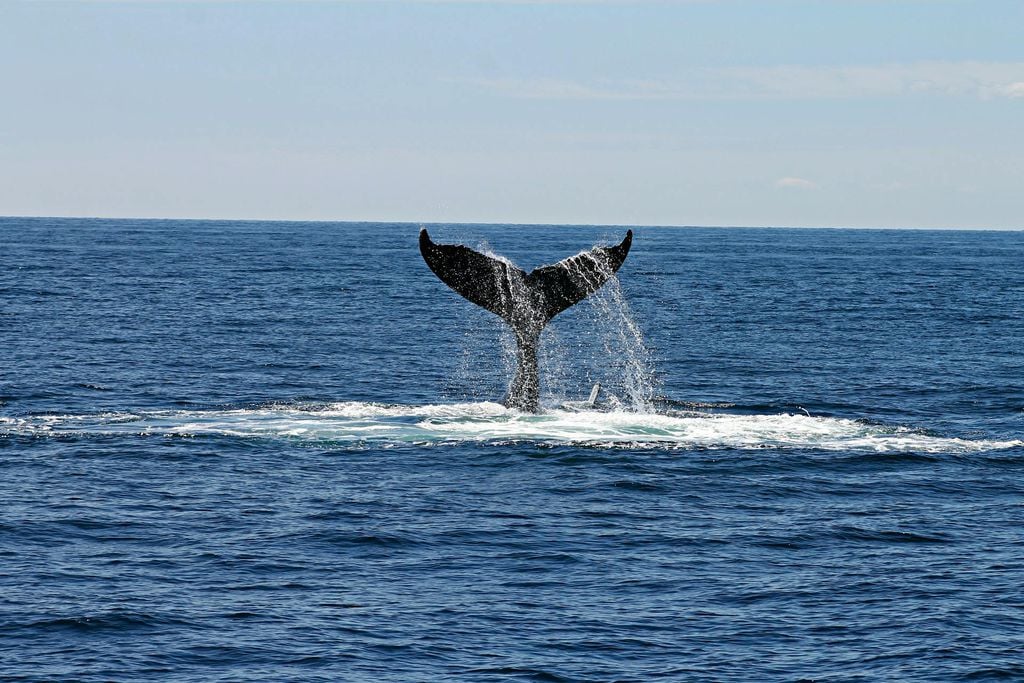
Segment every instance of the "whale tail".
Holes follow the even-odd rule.
[[[463,297],[502,318],[512,327],[517,339],[518,368],[505,402],[507,406],[529,412],[539,412],[539,381],[536,354],[540,332],[551,319],[597,290],[613,276],[626,259],[632,242],[632,230],[628,231],[621,244],[609,247],[596,247],[553,264],[541,267],[527,273],[506,260],[482,254],[463,245],[437,244],[431,240],[426,229],[421,229],[419,237],[420,251],[428,266],[438,278]]]

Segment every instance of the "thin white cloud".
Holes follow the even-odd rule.
[[[776,188],[788,188],[804,190],[808,190],[817,189],[818,185],[814,182],[803,178],[795,177],[785,177],[778,179],[775,183]]]
[[[1008,84],[1002,88],[999,93],[1000,95],[1011,98],[1024,98],[1024,81],[1020,81]]]
[[[889,181],[891,182],[878,183],[874,183],[867,186],[870,190],[887,193],[892,193],[899,192],[906,189],[906,184],[900,181]]]
[[[530,4],[541,5],[564,4],[593,5],[664,5],[687,4],[702,4],[718,2],[721,0],[333,0],[337,2],[381,2],[427,4],[488,4],[497,5],[508,4],[525,5]]]
[[[294,4],[300,2],[311,4],[463,4],[510,5],[672,5],[716,3],[722,0],[66,0],[83,4],[250,4]],[[45,4],[54,0],[21,0],[30,4]]]
[[[513,78],[473,78],[452,80],[471,85],[508,97],[520,99],[620,100],[690,99],[682,97],[684,93],[673,88],[670,84],[656,81],[603,81],[584,82],[552,78],[519,79]]]
[[[671,78],[650,79],[577,81],[569,79],[539,78],[462,79],[461,82],[507,97],[527,99],[604,100],[744,100],[843,99],[924,95],[988,99],[1003,98],[1024,98],[1024,62],[931,62],[925,62],[864,66],[827,66],[709,67],[688,69]]]

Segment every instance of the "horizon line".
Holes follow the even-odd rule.
[[[691,229],[696,228],[719,229],[769,229],[792,230],[868,230],[970,232],[1024,232],[1024,227],[939,227],[931,226],[921,227],[854,225],[736,225],[721,224],[713,225],[659,223],[655,224],[627,223],[563,223],[455,220],[451,221],[427,220],[418,221],[410,220],[320,219],[258,218],[218,218],[174,217],[54,215],[0,215],[0,220],[17,219],[100,220],[123,221],[162,221],[274,223],[378,224],[421,226],[468,225],[503,227],[618,227],[670,229]]]

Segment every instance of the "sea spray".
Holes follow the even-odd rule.
[[[402,405],[348,401],[328,404],[285,404],[205,410],[142,410],[77,414],[44,414],[15,417],[0,416],[0,438],[111,439],[225,437],[255,440],[284,440],[300,445],[346,450],[369,447],[432,446],[446,447],[468,443],[505,444],[523,442],[610,448],[674,450],[711,449],[811,449],[849,453],[972,453],[1019,448],[1024,444],[1020,439],[974,439],[947,437],[897,425],[874,424],[859,420],[788,413],[752,415],[716,414],[688,411],[662,413],[550,410],[541,416],[524,413],[490,402],[419,405]]]
[[[511,332],[492,315],[481,310],[469,309],[467,315],[472,316],[472,323],[466,325],[452,354],[457,360],[452,372],[443,379],[442,394],[447,401],[488,401],[500,399],[506,390],[508,377],[515,368],[509,365],[509,344],[513,355],[515,342]]]
[[[549,352],[554,364],[565,375],[565,368],[574,365],[579,367],[583,376],[575,378],[589,383],[600,382],[610,403],[617,408],[638,412],[652,412],[652,401],[655,394],[655,376],[651,353],[644,342],[642,332],[629,306],[618,278],[611,272],[607,281],[583,303],[578,317],[566,316],[566,321],[577,328],[571,337],[579,341],[573,345],[559,344],[557,350]],[[586,271],[579,269],[574,273],[581,279],[587,279]],[[549,326],[547,333],[555,332],[558,319]],[[589,254],[585,252],[580,255],[587,259]],[[578,388],[585,392],[590,386]]]
[[[609,279],[581,305],[570,308],[546,326],[540,337],[538,360],[543,405],[552,408],[585,396],[595,382],[605,388],[602,396],[606,404],[617,409],[638,412],[651,412],[655,386],[653,363],[639,326],[614,273],[603,273]],[[488,315],[475,319],[464,336],[457,369],[445,386],[445,394],[451,398],[466,400],[483,400],[503,394],[519,365],[518,346],[514,332],[498,319]],[[521,304],[529,294],[522,283],[508,279],[509,270],[496,271],[494,277],[506,280],[496,283],[500,292],[507,292]],[[516,263],[482,243],[478,247],[481,253],[516,268]],[[500,350],[498,365],[486,358],[491,348]],[[591,276],[578,267],[571,272],[583,282]],[[575,257],[590,258],[586,250]],[[494,374],[499,370],[503,377],[496,381]]]
[[[642,332],[625,298],[618,278],[613,277],[589,299],[590,322],[598,333],[602,350],[614,369],[612,381],[623,392],[620,399],[628,409],[640,412],[651,412],[655,389],[655,376],[651,354],[644,341]]]

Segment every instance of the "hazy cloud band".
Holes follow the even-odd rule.
[[[712,67],[689,69],[672,78],[633,80],[605,80],[583,81],[554,78],[519,79],[515,78],[485,78],[463,79],[459,81],[505,97],[528,99],[575,100],[740,100],[763,99],[831,99],[925,95],[972,97],[983,99],[1008,98],[1024,98],[1024,62],[929,62],[864,66],[820,66]]]

